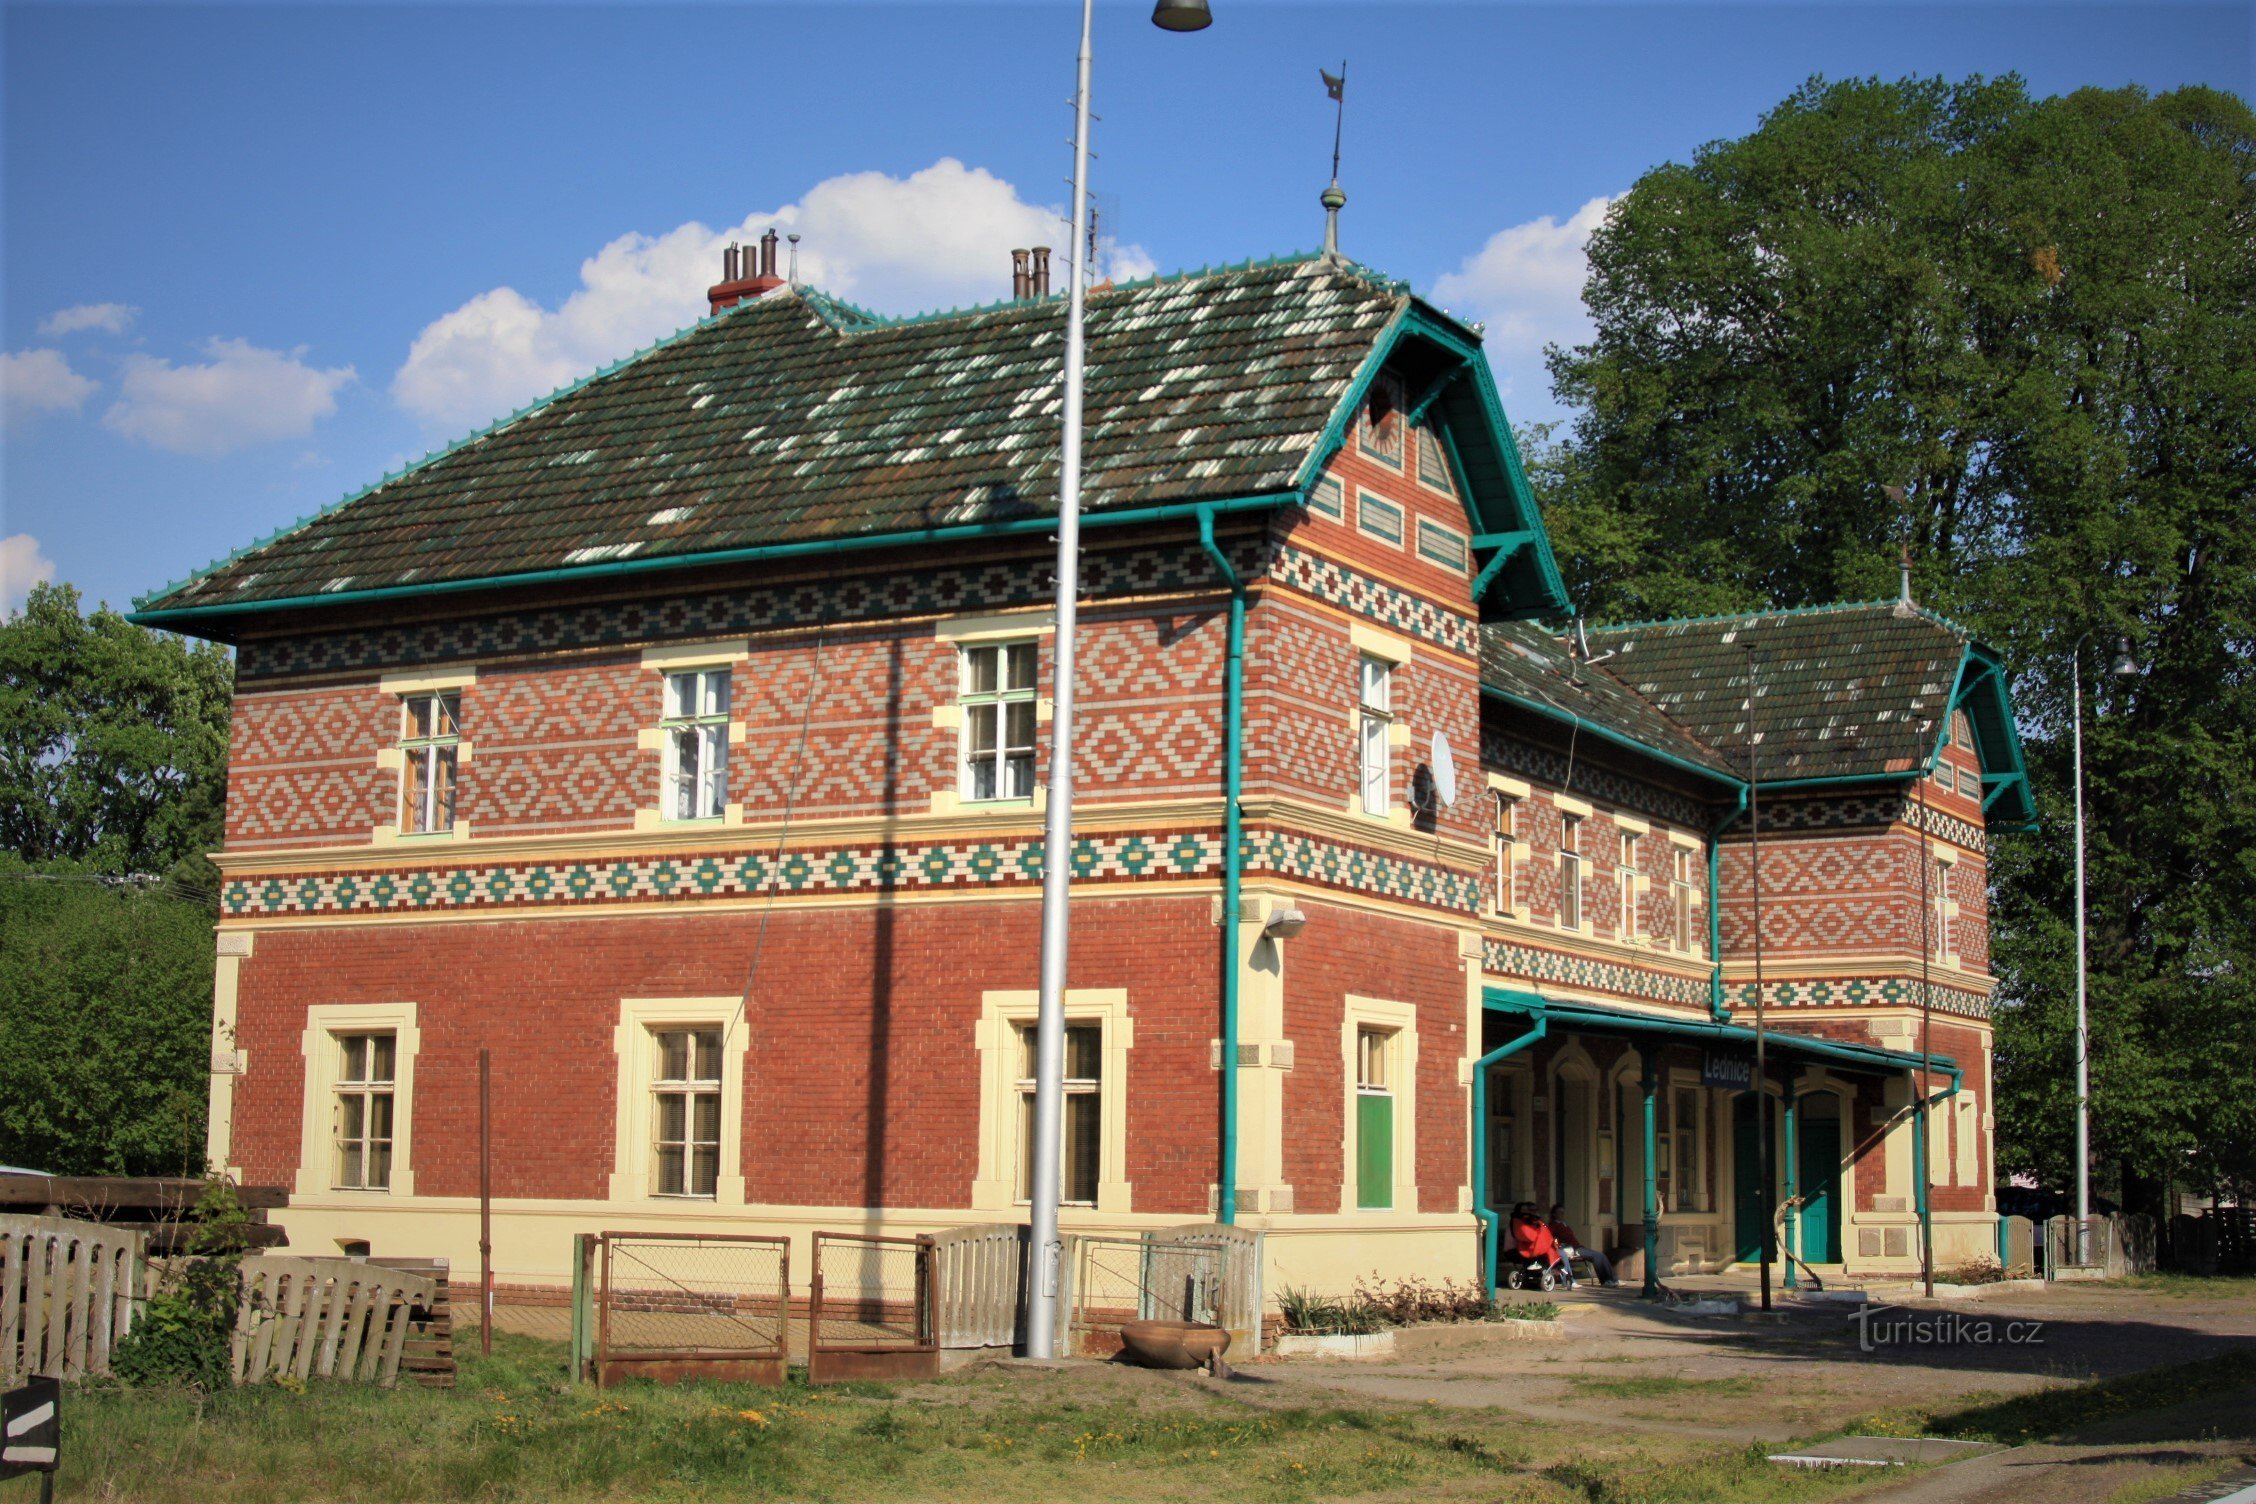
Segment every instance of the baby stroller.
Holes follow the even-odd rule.
[[[1511,1221],[1512,1246],[1507,1250],[1503,1268],[1504,1282],[1510,1289],[1550,1291],[1561,1287],[1572,1288],[1575,1282],[1571,1266],[1564,1261],[1548,1227],[1536,1216],[1532,1203],[1522,1203],[1514,1209]]]
[[[1575,1282],[1571,1270],[1558,1260],[1535,1257],[1523,1258],[1514,1254],[1505,1272],[1506,1286],[1512,1289],[1548,1292],[1561,1288],[1574,1288]]]

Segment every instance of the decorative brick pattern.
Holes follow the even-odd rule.
[[[1608,992],[1640,999],[1689,1007],[1706,1005],[1708,982],[1665,971],[1605,961],[1492,938],[1483,941],[1483,971],[1504,980],[1532,980]]]
[[[1621,775],[1579,759],[1572,769],[1571,792],[1607,804],[1623,807],[1685,829],[1705,831],[1714,819],[1708,810],[1691,799],[1646,781]],[[1511,774],[1561,790],[1570,783],[1567,755],[1511,735],[1498,727],[1483,726],[1480,745],[1481,761],[1485,769]]]
[[[1477,624],[1469,617],[1292,543],[1280,547],[1270,574],[1276,581],[1400,633],[1468,657],[1478,650]]]
[[[1765,981],[1761,990],[1765,1009],[1807,1009],[1881,1004],[1918,1006],[1923,987],[1918,977],[1866,976],[1812,980]],[[1988,995],[1938,982],[1929,982],[1935,1012],[1984,1021],[1992,1015]],[[1726,1001],[1735,1009],[1753,1010],[1757,992],[1751,980],[1726,986]]]
[[[245,641],[238,653],[238,674],[244,683],[290,675],[370,670],[645,644],[773,630],[875,622],[905,616],[985,611],[1044,604],[1051,599],[1052,556],[1031,555],[984,563],[883,571],[572,606],[559,606],[440,621]],[[1083,558],[1083,589],[1097,598],[1215,588],[1214,565],[1194,542],[1090,552]],[[1264,544],[1256,537],[1230,543],[1234,567],[1247,577],[1263,573]]]

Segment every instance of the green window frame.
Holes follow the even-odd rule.
[[[1337,476],[1326,476],[1319,479],[1309,492],[1309,507],[1311,511],[1339,520],[1344,520],[1345,510],[1344,485]]]
[[[1445,568],[1461,572],[1468,568],[1469,554],[1465,536],[1446,526],[1427,519],[1419,519],[1417,527],[1417,551],[1421,558]]]
[[[1405,515],[1402,507],[1370,492],[1358,488],[1357,523],[1358,531],[1400,548],[1404,540]]]

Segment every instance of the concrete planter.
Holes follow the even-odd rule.
[[[1278,1337],[1274,1350],[1275,1356],[1337,1359],[1370,1359],[1392,1357],[1396,1349],[1396,1332],[1390,1329],[1368,1334],[1289,1334]]]

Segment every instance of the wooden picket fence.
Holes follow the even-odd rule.
[[[430,1310],[437,1304],[438,1290],[431,1278],[350,1259],[267,1255],[242,1261],[243,1295],[232,1347],[234,1377],[238,1384],[256,1383],[271,1377],[338,1378],[391,1386],[397,1381],[415,1310]]]
[[[70,1380],[109,1373],[111,1347],[131,1326],[137,1283],[144,1265],[144,1237],[140,1232],[58,1216],[0,1216],[0,1387],[12,1387],[31,1375]]]

